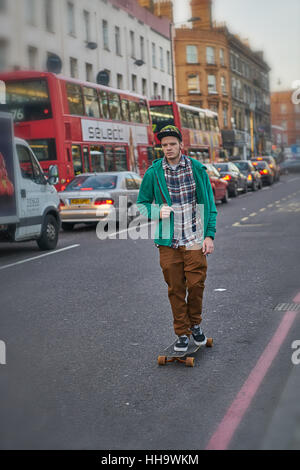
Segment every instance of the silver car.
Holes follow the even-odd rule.
[[[127,218],[127,225],[132,221],[137,214],[136,204],[142,179],[137,173],[124,171],[126,172],[119,172],[87,173],[76,176],[68,185],[65,190],[59,193],[60,201],[60,212],[63,230],[71,231],[76,223],[96,223],[109,217],[114,211],[117,222],[122,215]]]

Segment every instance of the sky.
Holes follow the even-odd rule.
[[[287,90],[292,88],[295,82],[300,80],[300,0],[213,0],[213,20],[226,23],[231,32],[249,40],[251,48],[255,50],[263,50],[265,59],[271,68],[270,79],[271,91]],[[184,21],[192,16],[188,0],[174,0],[174,19],[175,23]]]

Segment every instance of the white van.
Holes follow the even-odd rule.
[[[41,250],[50,250],[56,248],[61,223],[59,212],[59,198],[54,185],[58,180],[58,171],[55,165],[49,168],[48,179],[44,174],[37,159],[26,141],[13,137],[11,114],[0,113],[0,241],[18,242],[31,240],[35,240]]]

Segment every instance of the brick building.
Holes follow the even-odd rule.
[[[271,96],[271,104],[272,126],[280,126],[283,130],[283,143],[287,153],[290,153],[300,155],[300,104],[294,104],[292,99],[294,91],[290,90],[288,91],[274,92]]]
[[[223,138],[224,146],[232,157],[246,158],[250,156],[251,150],[251,140],[253,144],[253,153],[271,152],[271,131],[269,77],[270,68],[264,60],[262,52],[253,51],[247,42],[232,34],[225,25],[216,25],[212,20],[212,0],[191,0],[192,18],[192,27],[176,28],[175,43],[176,91],[176,100],[183,103],[209,109],[218,112],[220,125],[223,130]],[[252,140],[250,131],[252,121],[254,130]]]

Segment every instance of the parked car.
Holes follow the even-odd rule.
[[[281,170],[281,174],[286,174],[290,172],[300,172],[300,158],[294,158],[296,157],[292,158],[289,158],[284,161],[280,164]]]
[[[74,178],[63,191],[59,193],[60,201],[60,211],[63,230],[71,231],[76,223],[96,223],[107,218],[115,210],[117,222],[120,218],[122,209],[127,210],[127,225],[132,221],[136,215],[136,204],[140,186],[142,181],[141,177],[135,173],[131,172],[104,172],[102,173],[88,173],[79,175]],[[120,206],[119,196],[127,196],[126,206]]]
[[[247,178],[241,173],[237,166],[236,166],[231,162],[227,162],[225,163],[215,163],[214,166],[220,174],[222,179],[228,183],[228,191],[230,197],[235,197],[241,192],[246,193],[248,190]]]
[[[224,203],[228,202],[229,195],[228,190],[228,183],[222,179],[220,174],[217,170],[212,164],[206,163],[205,162],[205,166],[207,169],[207,173],[209,177],[213,191],[215,201],[220,201]]]
[[[280,179],[280,167],[277,163],[273,156],[258,156],[256,157],[251,160],[260,161],[266,161],[268,164],[273,173],[274,178],[274,182],[279,181]]]
[[[258,170],[261,175],[263,184],[266,185],[272,185],[274,182],[274,176],[273,172],[266,161],[262,160],[263,161],[253,161],[253,166]]]
[[[248,185],[248,189],[252,189],[252,191],[255,191],[262,188],[263,185],[261,176],[260,174],[250,161],[246,160],[242,160],[238,161],[233,162],[245,176],[246,176]]]

